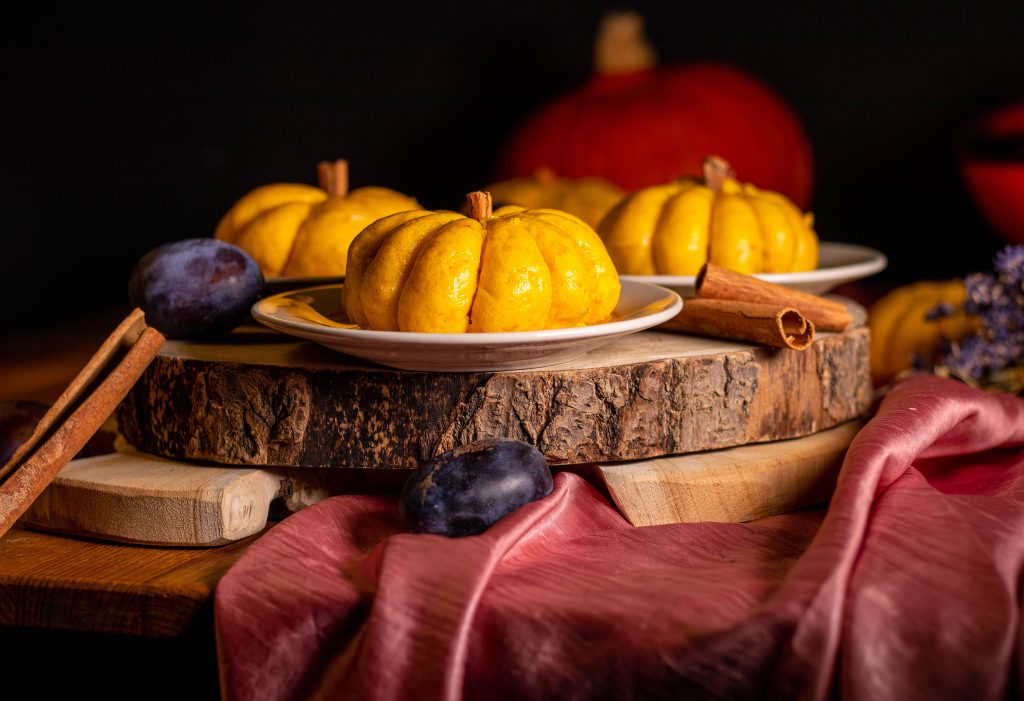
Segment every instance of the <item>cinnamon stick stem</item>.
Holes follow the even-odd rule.
[[[685,301],[681,313],[662,325],[670,330],[732,340],[747,341],[776,347],[803,350],[810,346],[814,337],[814,325],[794,308],[736,300],[690,299]]]
[[[642,15],[634,11],[611,11],[603,17],[595,43],[594,53],[596,73],[605,75],[629,73],[650,70],[656,65],[656,53],[644,30],[644,21]]]
[[[853,320],[845,304],[810,293],[782,286],[711,264],[707,262],[697,275],[695,288],[697,297],[702,299],[739,300],[796,309],[820,331],[843,332]]]
[[[330,197],[344,198],[348,193],[349,185],[348,160],[340,159],[333,162],[323,161],[318,164],[318,179],[319,185]]]
[[[479,221],[482,221],[491,217],[493,208],[492,195],[488,192],[478,191],[467,194],[467,201],[470,217]]]
[[[728,162],[717,156],[709,156],[704,162],[702,167],[705,185],[717,193],[721,191],[723,185],[726,179],[735,176]]]

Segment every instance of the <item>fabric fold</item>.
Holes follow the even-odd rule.
[[[572,472],[559,472],[551,495],[519,509],[480,535],[455,539],[403,532],[395,498],[350,495],[332,498],[287,518],[250,547],[220,582],[214,600],[224,699],[232,700],[325,698],[556,699],[800,698],[901,699],[1000,699],[1020,689],[1020,586],[1024,555],[1024,400],[982,392],[949,380],[919,375],[895,386],[849,449],[830,505],[742,524],[702,523],[632,528],[594,488]]]

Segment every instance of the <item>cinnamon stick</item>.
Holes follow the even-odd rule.
[[[344,198],[348,193],[349,185],[348,160],[340,159],[333,162],[321,161],[318,165],[318,179],[319,185],[330,197]]]
[[[698,299],[739,300],[795,309],[819,330],[824,331],[843,332],[852,321],[852,316],[844,304],[810,293],[782,286],[711,264],[707,262],[697,275],[695,288]]]
[[[748,341],[776,347],[803,350],[810,346],[814,337],[814,325],[795,308],[736,300],[701,299],[686,299],[681,313],[661,326],[671,330],[733,340]]]
[[[468,208],[470,217],[479,221],[482,221],[492,216],[493,204],[491,192],[475,191],[468,194],[466,203]]]
[[[82,448],[113,412],[163,345],[165,337],[154,328],[146,325],[142,311],[135,308],[105,341],[39,423],[30,437],[0,470],[0,537],[4,534],[30,506],[59,472]]]
[[[705,185],[717,193],[721,191],[723,185],[726,179],[731,177],[735,177],[735,174],[728,162],[720,157],[712,155],[706,158],[702,166]]]

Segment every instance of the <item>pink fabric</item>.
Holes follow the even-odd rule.
[[[335,497],[288,518],[250,547],[218,585],[215,608],[224,699],[691,699],[773,698],[786,699],[1003,699],[1021,694],[1021,601],[1024,542],[1024,399],[984,393],[951,381],[924,376],[906,380],[892,390],[849,449],[831,506],[740,524],[707,523],[633,528],[591,486],[573,474],[559,473],[551,496],[523,507],[479,536],[456,539],[403,533],[394,499],[360,496]]]

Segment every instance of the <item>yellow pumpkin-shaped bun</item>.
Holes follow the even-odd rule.
[[[237,245],[254,257],[266,277],[342,276],[346,274],[347,249],[350,243],[365,226],[379,218],[401,211],[418,209],[420,205],[415,199],[387,188],[365,187],[348,191],[347,161],[340,160],[333,163],[323,162],[319,165],[320,188],[294,183],[278,183],[261,186],[244,195],[221,219],[215,231],[215,238]]]
[[[561,211],[508,206],[491,213],[491,195],[479,192],[468,195],[471,217],[454,212],[406,211],[375,221],[355,238],[348,253],[348,272],[341,297],[350,321],[366,329],[442,333],[483,332],[512,332],[589,325],[608,321],[621,293],[618,274],[597,233],[579,218]]]
[[[597,229],[620,273],[634,275],[696,275],[705,262],[747,274],[800,272],[816,269],[818,262],[818,238],[813,228],[813,215],[803,212],[785,196],[736,181],[724,160],[712,156],[704,164],[704,180],[684,179],[636,190],[618,203],[599,224]]]
[[[962,279],[944,281],[923,280],[895,288],[872,304],[868,311],[868,325],[870,333],[870,365],[873,382],[877,385],[884,384],[912,366],[916,354],[927,368],[937,361],[943,340],[956,341],[976,332],[979,320],[962,312],[961,307],[966,298],[966,289]],[[954,313],[929,320],[928,312],[944,303],[950,305]]]
[[[551,169],[541,168],[531,177],[514,178],[492,184],[487,189],[496,203],[518,205],[527,208],[547,208],[561,210],[575,215],[592,227],[596,227],[605,214],[627,194],[625,190],[603,178],[597,177],[567,178],[557,176]]]

